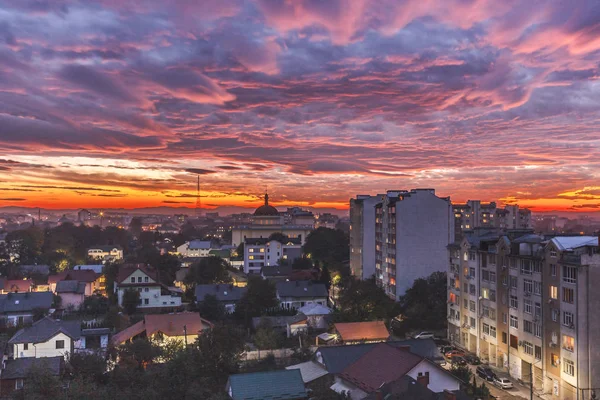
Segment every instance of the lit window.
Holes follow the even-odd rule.
[[[575,341],[574,337],[569,336],[567,335],[563,335],[563,349],[572,352],[574,351]]]
[[[549,295],[551,299],[557,299],[558,297],[558,288],[555,286],[550,286],[549,289]]]
[[[566,359],[563,358],[563,372],[567,374],[567,375],[574,376],[575,372],[575,369],[574,362],[570,360]]]

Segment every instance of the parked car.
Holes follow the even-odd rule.
[[[481,364],[481,360],[477,356],[473,355],[467,355],[464,357],[467,362],[468,363],[472,365],[479,365]]]
[[[490,382],[493,382],[495,378],[497,378],[496,374],[489,368],[484,366],[478,366],[476,369],[476,373],[479,377],[484,379]]]
[[[444,346],[441,346],[439,349],[441,353],[445,355],[445,354],[454,350],[456,350],[457,349],[453,346],[448,345]]]
[[[431,332],[424,331],[414,336],[415,339],[432,339],[434,338],[434,334]]]
[[[493,383],[495,385],[503,389],[509,389],[513,388],[513,384],[512,383],[509,379],[505,378],[503,378],[495,377]]]
[[[452,350],[450,351],[445,353],[445,356],[448,358],[460,357],[464,357],[465,353],[459,350]]]
[[[466,366],[467,364],[466,360],[462,357],[460,356],[456,356],[451,358],[451,364],[456,365],[462,366]]]

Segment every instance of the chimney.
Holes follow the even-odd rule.
[[[429,374],[422,374],[424,375],[419,375],[417,378],[417,382],[423,386],[427,388],[429,383]]]
[[[444,393],[444,400],[456,400],[456,394],[446,389],[443,393]]]

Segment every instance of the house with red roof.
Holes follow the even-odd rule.
[[[33,280],[29,279],[17,279],[11,280],[4,278],[0,278],[0,294],[17,293],[24,293],[33,291],[34,284]]]
[[[366,321],[364,322],[340,323],[334,324],[335,330],[338,336],[338,340],[345,344],[366,343],[387,341],[390,335],[384,321]]]
[[[455,391],[460,389],[460,381],[455,377],[431,360],[410,351],[410,347],[400,347],[385,343],[378,343],[352,363],[348,365],[340,372],[335,375],[335,383],[330,388],[338,393],[347,392],[353,400],[361,400],[376,392],[384,385],[395,382],[406,377],[410,377],[434,393],[441,393],[446,390]]]
[[[120,267],[115,284],[115,289],[118,299],[118,304],[122,307],[124,294],[128,290],[134,290],[139,292],[139,301],[138,308],[146,309],[159,308],[175,308],[181,306],[181,289],[166,286],[160,282],[157,271],[152,267],[141,264],[135,265],[124,265]]]

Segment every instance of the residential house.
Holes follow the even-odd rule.
[[[301,373],[297,368],[290,370],[279,370],[273,371],[230,375],[226,385],[226,393],[234,400],[246,400],[250,399],[273,400],[307,400],[309,396],[304,384]]]
[[[53,303],[53,292],[29,292],[27,293],[11,293],[0,296],[0,326],[13,326],[27,324],[33,322],[33,315],[37,312],[41,312],[46,313],[52,309]]]
[[[17,279],[11,280],[3,278],[0,278],[0,294],[15,293],[24,293],[33,291],[34,285],[33,280],[29,279]]]
[[[104,352],[108,349],[109,339],[111,332],[110,328],[83,328],[81,331],[81,335],[79,343],[79,346],[75,348],[75,352],[84,352],[91,353]]]
[[[104,269],[104,265],[102,264],[91,264],[89,265],[77,265],[72,268],[74,270],[91,270],[95,272],[97,274],[102,274]]]
[[[453,391],[460,390],[460,380],[430,360],[412,352],[408,348],[395,346],[385,343],[379,343],[351,364],[347,365],[341,372],[335,374],[335,382],[330,389],[339,393],[346,392],[353,400],[364,399],[369,395],[376,393],[383,384],[391,383],[407,376],[422,384],[430,390],[436,393],[441,393],[446,390]]]
[[[160,336],[166,340],[173,341],[177,340],[183,343],[193,343],[196,339],[203,331],[212,327],[212,323],[200,317],[199,313],[183,312],[184,313],[162,314],[146,314],[142,320],[118,333],[113,336],[112,341],[113,345],[119,345],[138,337],[145,337],[150,338]]]
[[[283,242],[276,240],[270,240],[267,238],[246,238],[244,241],[244,272],[247,274],[259,274],[264,267],[278,266],[281,260],[291,264],[297,258],[302,257],[302,242],[300,238],[286,238]]]
[[[20,390],[27,384],[27,379],[30,371],[34,368],[38,368],[42,369],[51,375],[57,377],[61,377],[65,369],[65,362],[64,357],[60,356],[37,358],[32,357],[9,360],[5,362],[0,373],[0,391],[2,398],[11,398],[15,391]]]
[[[229,284],[207,284],[205,285],[197,285],[195,290],[196,302],[199,303],[203,302],[206,296],[211,295],[216,297],[218,301],[224,305],[227,312],[231,313],[235,311],[235,306],[247,291],[247,287],[240,287]]]
[[[298,312],[303,314],[307,316],[308,326],[314,329],[327,329],[329,325],[329,316],[332,312],[331,309],[323,305],[316,303],[309,303],[304,306],[298,309]]]
[[[367,343],[387,341],[390,335],[384,321],[369,321],[365,322],[341,323],[334,324],[335,330],[341,342],[345,344]]]
[[[429,376],[422,375],[415,380],[407,374],[397,380],[383,385],[375,391],[362,400],[379,400],[383,399],[390,400],[399,400],[403,399],[418,400],[472,400],[473,398],[465,392],[461,390],[447,390],[437,393],[428,388],[429,382]]]
[[[8,343],[13,346],[13,359],[32,357],[36,358],[61,356],[66,357],[68,353],[73,353],[76,347],[79,347],[79,340],[81,336],[81,321],[77,320],[70,321],[60,320],[55,320],[49,317],[45,317],[33,323],[31,326],[22,328],[10,339]]]
[[[63,281],[75,281],[84,284],[85,289],[83,294],[86,296],[90,296],[97,293],[105,293],[106,287],[105,275],[101,273],[99,274],[91,269],[81,269],[75,270],[67,269],[55,275],[48,276],[48,283],[51,291],[56,292],[58,282]]]
[[[81,282],[74,280],[63,280],[56,283],[55,293],[60,296],[61,300],[61,304],[60,305],[62,309],[73,308],[79,308],[83,304],[85,296],[86,284],[85,282]]]
[[[288,338],[308,331],[308,320],[306,315],[300,313],[293,316],[270,316],[256,317],[252,318],[253,327],[257,329],[262,325],[266,325],[272,329],[285,332]]]
[[[113,262],[123,260],[124,256],[123,250],[121,246],[115,245],[99,245],[90,247],[87,252],[89,258],[95,260],[101,260],[105,262]]]
[[[177,249],[177,253],[183,257],[186,258],[192,257],[197,258],[209,257],[209,255],[211,248],[211,241],[192,240],[181,245]]]
[[[276,283],[276,294],[281,306],[281,307],[289,309],[293,308],[297,309],[304,306],[309,303],[315,303],[323,305],[327,305],[328,293],[325,285],[321,283],[316,283],[312,281],[283,281]]]
[[[326,376],[330,374],[323,366],[316,362],[311,360],[312,361],[308,361],[286,367],[287,370],[299,370],[301,374],[303,382],[307,384],[317,381]]]
[[[181,306],[181,290],[174,287],[169,287],[159,282],[156,270],[142,264],[137,265],[125,265],[120,267],[115,286],[115,291],[118,296],[118,305],[123,306],[123,297],[126,290],[137,290],[140,294],[138,307],[143,309],[158,308],[175,308]]]
[[[289,280],[291,274],[293,270],[291,265],[280,266],[276,265],[274,266],[265,266],[260,269],[260,274],[262,278],[273,282]]]

